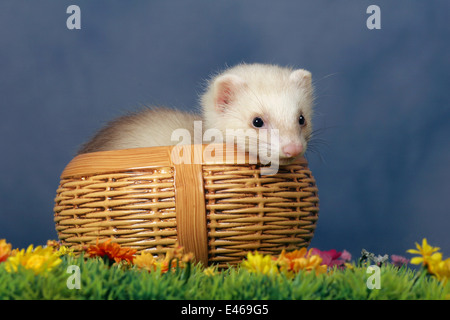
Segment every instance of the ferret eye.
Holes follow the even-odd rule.
[[[253,126],[257,128],[259,128],[263,127],[264,123],[262,119],[258,117],[255,117],[252,122]]]
[[[299,118],[299,122],[300,126],[304,126],[306,124],[306,120],[302,114]]]

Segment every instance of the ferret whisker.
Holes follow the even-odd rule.
[[[310,140],[309,139],[309,143],[327,144],[328,144],[328,141],[326,139],[320,138],[316,136],[312,136]]]
[[[247,88],[247,90],[251,93],[252,93],[253,96],[250,98],[254,100],[252,101],[256,101],[260,108],[260,112],[262,113],[263,111],[264,105],[260,98],[251,88]]]
[[[314,85],[319,82],[329,78],[330,77],[334,76],[340,73],[336,72],[334,73],[332,73],[324,76],[318,79],[313,80],[313,85]]]
[[[318,156],[320,160],[323,164],[327,164],[326,160],[325,159],[321,153],[320,152],[312,151],[314,150],[309,150],[304,154],[306,155],[304,155],[307,160],[310,161],[309,159],[311,154],[312,153]]]

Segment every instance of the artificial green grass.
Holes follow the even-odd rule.
[[[0,263],[0,299],[101,299],[136,300],[140,299],[177,300],[245,300],[249,299],[266,300],[328,299],[363,300],[389,300],[396,299],[407,300],[426,299],[431,300],[450,299],[450,283],[445,285],[426,273],[403,267],[399,269],[390,264],[381,267],[380,289],[369,289],[366,283],[371,274],[363,267],[347,268],[343,270],[336,269],[317,276],[313,273],[301,272],[291,279],[282,274],[267,275],[252,273],[245,269],[237,267],[231,267],[212,276],[207,275],[201,266],[192,266],[162,274],[158,272],[149,272],[132,267],[109,265],[99,258],[84,259],[64,256],[62,264],[44,274],[35,275],[32,271],[23,269],[10,273],[6,271],[4,263]],[[68,289],[67,282],[72,273],[67,273],[67,267],[74,264],[80,268],[81,289]]]

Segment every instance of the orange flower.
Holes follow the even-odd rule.
[[[298,249],[293,251],[289,252],[286,253],[284,249],[280,255],[280,258],[284,258],[287,259],[292,262],[292,260],[297,259],[303,258],[308,254],[311,253],[312,250],[309,251],[309,253],[308,252],[307,248],[304,247],[299,250]]]
[[[159,267],[161,272],[161,273],[165,273],[172,269],[180,268],[184,268],[186,264],[191,262],[194,257],[192,253],[184,254],[184,248],[175,243],[175,247],[167,250],[164,259],[155,259],[152,253],[144,252],[134,257],[133,262],[138,268],[146,270],[150,272],[156,271]]]
[[[293,265],[292,270],[297,274],[300,270],[313,271],[317,274],[316,275],[323,273],[326,273],[327,269],[327,265],[322,265],[322,258],[319,257],[321,256],[315,255],[311,255],[313,256],[302,258],[296,259],[293,261]]]
[[[53,247],[56,252],[60,247],[61,246],[60,242],[59,242],[55,240],[47,240],[47,244],[45,245],[48,247]]]
[[[5,239],[1,239],[0,242],[0,263],[6,261],[7,259],[11,254],[11,244],[8,243],[7,244]]]
[[[322,258],[318,255],[311,255],[312,249],[308,250],[305,248],[301,248],[300,250],[296,250],[287,253],[283,250],[278,259],[278,263],[280,267],[281,271],[287,272],[288,274],[293,273],[297,273],[301,270],[308,271],[314,271],[317,275],[322,273],[326,273],[328,267],[324,264],[322,264]]]
[[[182,268],[186,265],[184,264],[191,262],[193,258],[193,253],[189,253],[185,254],[184,251],[184,247],[180,246],[179,246],[177,242],[174,249],[169,249],[166,253],[165,258],[161,263],[161,272],[163,273],[167,272],[171,268],[175,269],[178,264],[178,267]],[[170,267],[169,265],[170,262]]]
[[[190,262],[193,258],[193,253],[184,253],[184,247],[181,246],[176,243],[175,244],[175,248],[171,249],[169,249],[166,253],[165,260],[169,261],[174,259],[179,260],[183,262]]]
[[[100,245],[97,238],[97,245],[92,245],[87,249],[87,253],[89,257],[94,257],[96,256],[104,258],[107,257],[110,263],[114,262],[118,263],[124,260],[130,263],[133,261],[133,256],[137,250],[129,248],[123,248],[117,243],[113,243],[111,238],[101,244]]]

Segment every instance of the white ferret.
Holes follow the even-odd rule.
[[[264,129],[278,129],[276,144],[269,137],[257,135],[256,140],[246,139],[251,143],[257,143],[264,146],[269,150],[275,150],[279,154],[280,164],[287,164],[296,157],[304,154],[312,134],[313,92],[311,81],[311,73],[302,69],[294,70],[273,65],[257,64],[240,64],[213,77],[209,82],[206,91],[201,98],[202,114],[189,113],[166,108],[150,108],[131,114],[123,116],[109,123],[96,134],[92,139],[82,146],[79,153],[84,153],[98,151],[169,145],[175,145],[180,142],[171,140],[173,130],[181,128],[187,129],[194,137],[194,121],[203,121],[203,130],[214,128],[218,129],[225,138],[227,129],[256,129],[257,133]]]

